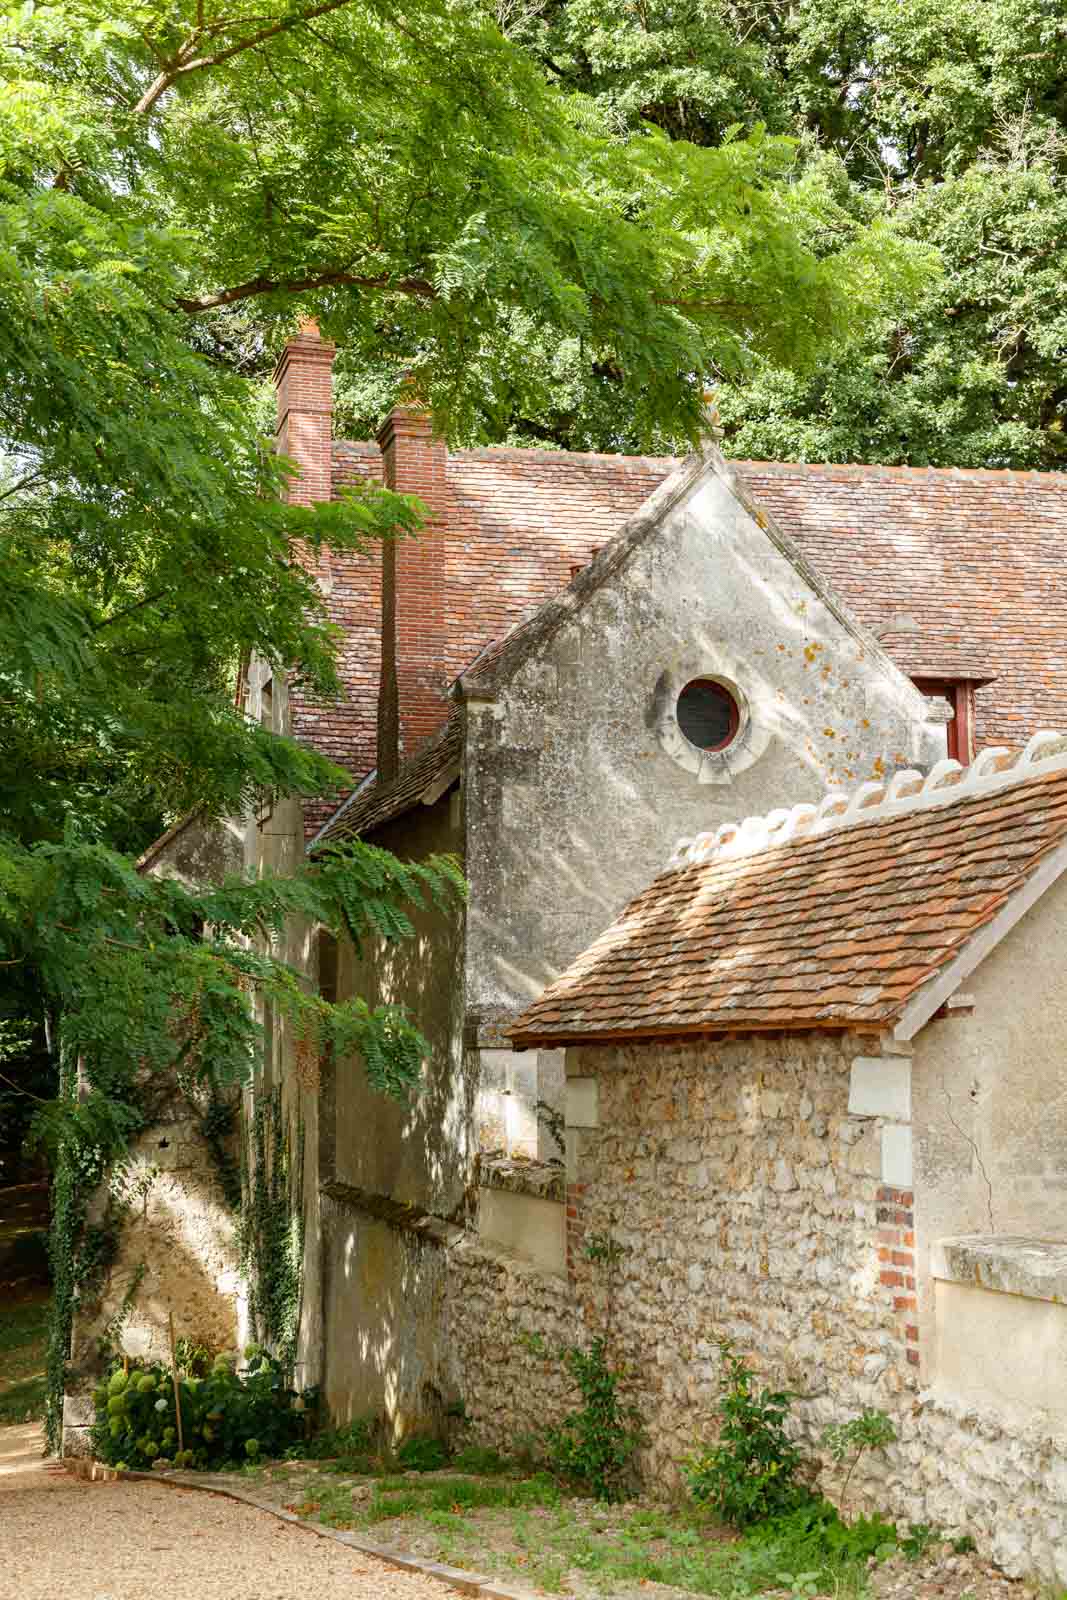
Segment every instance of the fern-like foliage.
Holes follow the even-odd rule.
[[[87,1099],[57,1102],[40,1122],[41,1134],[56,1146],[89,1126],[89,1144],[112,1153],[124,1140],[97,1119],[108,1105],[120,1104],[131,1084],[183,1075],[223,1086],[246,1081],[259,1056],[261,1040],[251,996],[256,993],[290,1018],[294,1035],[317,1053],[330,1049],[338,1060],[361,1058],[374,1087],[394,1097],[403,1097],[416,1081],[426,1046],[414,1023],[400,1007],[371,1007],[359,998],[332,1004],[310,990],[302,974],[269,952],[293,917],[363,942],[368,936],[397,941],[412,933],[409,909],[461,897],[465,888],[457,860],[441,855],[420,863],[401,863],[385,851],[358,841],[333,848],[290,876],[236,877],[207,890],[137,872],[130,860],[103,845],[67,840],[24,847],[9,838],[0,857],[0,960],[32,970],[56,1023],[58,1048],[78,1064]]]

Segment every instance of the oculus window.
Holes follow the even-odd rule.
[[[687,683],[678,696],[676,714],[678,727],[688,741],[698,749],[712,752],[725,750],[736,737],[740,722],[740,714],[737,702],[726,687],[713,679],[697,678]]]

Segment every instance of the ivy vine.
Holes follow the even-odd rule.
[[[54,1117],[41,1119],[34,1137],[49,1147],[53,1165],[52,1210],[48,1249],[53,1288],[46,1351],[45,1435],[49,1450],[57,1454],[62,1446],[63,1408],[74,1320],[77,1310],[99,1300],[117,1254],[126,1208],[122,1196],[122,1179],[128,1164],[130,1143],[145,1126],[148,1118],[134,1082],[126,1083],[105,1098],[96,1091],[80,1093],[76,1063],[66,1059],[60,1064],[59,1087]],[[111,1179],[103,1216],[90,1224],[89,1205],[107,1179]]]
[[[295,1359],[303,1285],[304,1224],[303,1215],[304,1125],[299,1117],[291,1136],[279,1085],[256,1095],[248,1127],[243,1179],[243,1199],[238,1224],[238,1243],[242,1271],[248,1284],[250,1317],[255,1337],[270,1348],[283,1368],[291,1368]]]
[[[160,1106],[149,1102],[145,1087],[132,1079],[104,1096],[80,1086],[75,1065],[61,1066],[56,1118],[38,1133],[49,1144],[54,1170],[49,1251],[53,1289],[46,1358],[46,1438],[49,1450],[58,1454],[62,1445],[63,1409],[75,1316],[100,1304],[116,1260],[134,1186],[128,1180],[133,1142],[158,1120]],[[241,1159],[234,1153],[241,1106],[238,1097],[211,1082],[206,1104],[197,1105],[199,1131],[212,1157],[223,1196],[234,1217],[240,1266],[248,1285],[250,1316],[255,1337],[273,1350],[282,1367],[291,1367],[295,1358],[302,1290],[304,1125],[299,1118],[291,1136],[279,1087],[258,1092],[245,1130]],[[146,1271],[143,1262],[135,1267],[120,1304],[101,1333],[102,1357],[118,1342]],[[90,1206],[106,1184],[103,1214],[90,1222]]]

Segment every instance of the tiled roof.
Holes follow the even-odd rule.
[[[385,786],[375,784],[355,793],[338,811],[312,842],[310,848],[346,837],[361,836],[400,815],[429,795],[434,794],[460,761],[462,744],[460,715],[456,710],[439,734],[431,739],[404,764],[395,780]]]
[[[520,1046],[685,1034],[838,1028],[882,1031],[895,1025],[908,1002],[949,964],[1030,877],[1038,863],[1067,837],[1067,738],[1039,733],[1020,755],[990,748],[968,769],[943,761],[927,776],[898,772],[886,787],[865,783],[853,795],[831,794],[818,809],[807,804],[682,842],[668,868],[508,1031]]]
[[[976,693],[977,746],[1001,742],[1021,746],[1035,727],[1067,727],[1067,635],[1062,622],[1067,608],[1067,473],[734,462],[756,500],[771,514],[909,677],[967,675],[996,680]]]
[[[425,664],[443,683],[456,679],[494,640],[499,647],[513,628],[568,585],[575,567],[584,567],[677,464],[673,459],[490,448],[449,454],[446,530],[439,543],[446,576],[448,643],[446,657]],[[339,664],[343,696],[333,704],[300,704],[298,736],[361,778],[375,767],[380,641],[381,583],[378,557],[334,553],[324,574],[329,619],[342,629]],[[335,493],[345,484],[381,474],[381,454],[376,444],[335,440],[332,459]],[[307,806],[311,834],[333,827],[334,806]],[[442,699],[442,725],[449,717],[450,704]],[[344,822],[347,833],[352,820],[349,797]]]
[[[991,682],[976,693],[977,745],[999,742],[1021,745],[1035,725],[1067,726],[1067,647],[1061,620],[1067,600],[1067,474],[737,462],[731,464],[747,490],[908,676],[967,676]],[[509,654],[513,630],[568,587],[574,567],[585,568],[680,462],[673,459],[492,448],[453,452],[447,457],[448,503],[442,549],[447,585],[447,649],[444,659],[425,664],[442,683],[453,680],[491,646],[477,666],[481,680]],[[379,653],[380,575],[377,557],[331,556],[329,613],[343,630],[340,670],[345,693],[335,705],[302,707],[300,735],[360,777],[374,768]],[[334,441],[334,485],[381,473],[381,455],[375,444]]]

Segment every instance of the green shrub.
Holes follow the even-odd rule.
[[[684,1469],[693,1497],[711,1506],[723,1519],[739,1528],[791,1512],[810,1498],[810,1491],[797,1481],[802,1457],[786,1433],[785,1424],[793,1397],[789,1392],[755,1388],[754,1376],[730,1339],[718,1340],[721,1359],[720,1405],[721,1426],[717,1442],[689,1460]]]
[[[813,1496],[789,1514],[769,1519],[750,1529],[745,1535],[746,1543],[753,1545],[781,1543],[801,1567],[819,1566],[834,1558],[866,1563],[872,1555],[882,1560],[897,1548],[897,1536],[894,1526],[879,1517],[860,1517],[851,1522],[844,1522],[834,1506],[824,1499]]]
[[[446,1448],[440,1440],[431,1436],[415,1436],[402,1443],[396,1452],[397,1464],[406,1471],[430,1472],[439,1470],[446,1465],[448,1458]]]
[[[184,1378],[179,1383],[183,1449],[175,1453],[179,1437],[172,1376],[167,1368],[159,1364],[125,1374],[121,1369],[112,1374],[106,1387],[96,1391],[96,1418],[92,1445],[98,1458],[111,1464],[125,1463],[140,1468],[159,1458],[172,1459],[176,1465],[201,1468],[280,1454],[304,1436],[306,1411],[294,1409],[295,1395],[283,1382],[280,1373],[267,1356],[262,1355],[244,1377],[237,1377],[228,1361],[216,1362],[204,1379]]]
[[[869,1409],[845,1423],[828,1426],[824,1431],[821,1442],[838,1465],[848,1464],[839,1493],[843,1501],[851,1478],[862,1456],[869,1451],[884,1448],[896,1440],[896,1431],[888,1416],[880,1410]]]
[[[373,1451],[378,1431],[378,1420],[371,1416],[350,1421],[337,1427],[324,1430],[311,1441],[310,1449],[316,1457],[324,1457],[368,1454]]]
[[[452,1460],[452,1467],[458,1471],[483,1476],[493,1476],[509,1471],[510,1463],[496,1450],[486,1446],[469,1445],[457,1453]]]
[[[618,1393],[619,1374],[607,1365],[604,1338],[595,1338],[586,1351],[574,1346],[563,1352],[565,1362],[586,1403],[568,1415],[559,1427],[548,1430],[547,1439],[549,1465],[559,1474],[587,1487],[598,1498],[607,1501],[621,1498],[623,1484],[639,1440],[638,1418],[634,1408],[621,1403]]]

